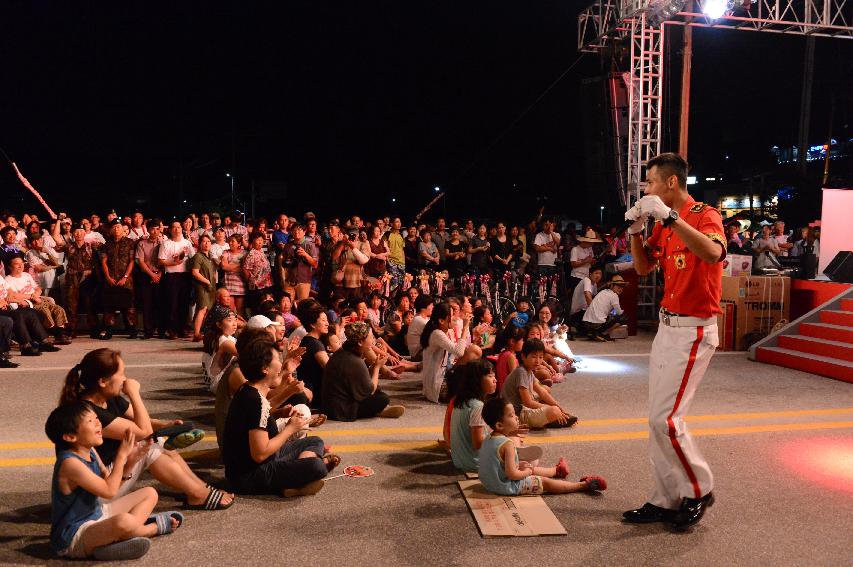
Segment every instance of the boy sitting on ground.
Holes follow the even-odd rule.
[[[535,369],[543,363],[545,350],[544,343],[538,339],[529,339],[524,342],[521,352],[521,364],[508,375],[502,389],[502,396],[512,404],[521,422],[531,428],[556,427],[570,427],[577,422],[577,418],[562,409],[545,386],[540,384],[534,373]]]
[[[565,480],[569,473],[569,466],[562,456],[555,467],[534,466],[528,461],[519,461],[516,446],[505,433],[519,429],[519,421],[512,404],[500,397],[487,400],[482,409],[482,418],[493,431],[484,441],[479,453],[479,474],[480,482],[486,490],[495,494],[507,496],[536,495],[544,493],[565,493],[585,491],[598,491],[607,489],[606,481],[598,476],[583,477],[577,482]]]
[[[52,481],[51,546],[58,555],[73,558],[93,557],[105,560],[126,560],[141,557],[150,547],[149,537],[170,533],[182,524],[183,516],[178,511],[150,515],[159,497],[153,486],[138,489],[108,503],[103,503],[100,499],[108,500],[114,498],[122,481],[125,469],[133,465],[127,461],[134,458],[135,435],[128,431],[118,449],[111,472],[104,466],[94,448],[103,444],[101,423],[89,405],[80,400],[56,408],[49,416],[45,426],[46,434],[55,445],[56,457]]]

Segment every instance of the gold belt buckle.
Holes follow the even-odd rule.
[[[670,323],[670,316],[668,312],[664,310],[665,311],[662,311],[664,325],[671,326]]]

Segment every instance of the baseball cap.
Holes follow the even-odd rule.
[[[264,329],[270,326],[281,326],[284,324],[272,320],[267,317],[263,315],[255,315],[248,320],[247,325],[248,328],[257,329]]]

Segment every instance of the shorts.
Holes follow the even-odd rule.
[[[544,491],[543,482],[541,477],[536,475],[531,475],[521,480],[518,494],[519,496],[530,495],[541,495]]]
[[[130,470],[124,469],[123,476],[132,475],[131,479],[122,482],[116,495],[111,500],[119,498],[133,491],[135,488],[143,472],[163,454],[164,450],[163,445],[165,442],[165,438],[159,438],[156,442],[151,444],[146,455],[136,462]],[[110,501],[110,500],[99,499],[102,505]],[[112,471],[112,465],[108,468]]]
[[[523,407],[521,411],[520,418],[521,423],[527,425],[531,428],[543,428],[550,422],[547,415],[549,407],[544,405],[535,409]]]
[[[85,531],[93,525],[108,519],[112,517],[113,513],[110,504],[102,502],[101,505],[102,516],[97,520],[89,520],[80,525],[73,537],[70,544],[66,549],[59,552],[58,556],[76,559],[81,559],[86,557],[85,549],[82,538]]]

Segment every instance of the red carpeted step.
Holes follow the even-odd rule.
[[[779,347],[853,362],[853,344],[814,337],[802,335],[781,335],[779,338]]]
[[[853,327],[823,323],[802,323],[800,326],[800,333],[803,335],[821,338],[831,340],[849,343],[853,343]]]
[[[853,299],[850,299],[846,298],[841,300],[841,310],[852,312],[853,312]]]
[[[758,361],[800,370],[808,373],[821,375],[848,382],[853,382],[853,362],[777,347],[759,347],[756,351],[756,357]]]
[[[853,327],[853,312],[838,310],[833,310],[825,309],[819,313],[820,321],[824,323]]]

